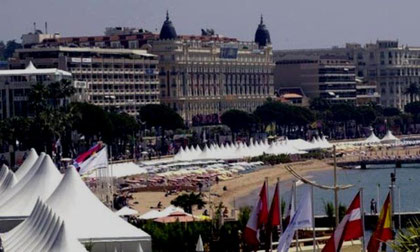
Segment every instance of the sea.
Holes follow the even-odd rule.
[[[395,169],[394,165],[374,165],[368,166],[366,170],[356,169],[337,169],[337,183],[341,185],[353,185],[351,188],[339,191],[338,196],[340,202],[347,207],[359,190],[363,187],[363,204],[365,212],[369,212],[371,199],[377,201],[377,207],[379,212],[390,189],[391,178],[390,174],[396,170],[396,182],[394,192],[395,212],[420,212],[420,163],[416,164],[402,165],[404,167]],[[326,202],[334,202],[334,192],[331,190],[326,190],[314,187],[314,205],[315,215],[325,215],[324,206]],[[333,186],[334,178],[333,170],[309,173],[305,177],[318,184]],[[234,203],[236,208],[244,206],[253,206],[257,198],[260,189],[256,189],[250,194],[244,197],[235,199]],[[290,196],[291,187],[293,182],[292,180],[288,180],[280,182],[280,190],[283,200],[288,203]],[[309,186],[303,184],[297,187],[297,202],[305,188]],[[274,184],[269,186],[269,192],[270,202],[274,191]]]

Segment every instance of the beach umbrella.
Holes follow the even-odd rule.
[[[201,236],[201,235],[200,233],[197,244],[196,245],[196,252],[204,252],[204,248]]]

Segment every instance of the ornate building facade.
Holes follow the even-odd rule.
[[[231,109],[236,109],[251,112],[268,98],[274,96],[274,80],[273,76],[274,64],[270,37],[262,18],[255,35],[255,41],[249,42],[243,42],[233,38],[228,38],[217,35],[185,36],[178,36],[168,15],[160,32],[159,39],[149,41],[152,53],[159,56],[159,77],[161,102],[176,110],[188,124],[196,125],[213,124],[218,123],[222,113]]]

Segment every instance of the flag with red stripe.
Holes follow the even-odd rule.
[[[361,210],[360,191],[355,197],[347,210],[345,215],[340,223],[334,231],[330,238],[324,247],[322,251],[325,252],[336,252],[340,251],[343,241],[348,241],[352,240],[357,239],[363,236],[363,225],[361,215]]]
[[[259,194],[259,197],[252,211],[244,232],[244,239],[247,244],[253,247],[257,247],[260,243],[259,236],[259,232],[263,226],[267,224],[268,215],[267,185],[265,181],[263,185]]]

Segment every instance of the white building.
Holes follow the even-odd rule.
[[[15,116],[26,116],[31,113],[28,110],[28,95],[32,86],[38,83],[42,83],[48,85],[49,83],[58,82],[62,80],[72,80],[72,74],[68,72],[55,68],[46,68],[42,69],[36,68],[30,61],[25,69],[20,69],[0,70],[0,118],[2,119]]]

